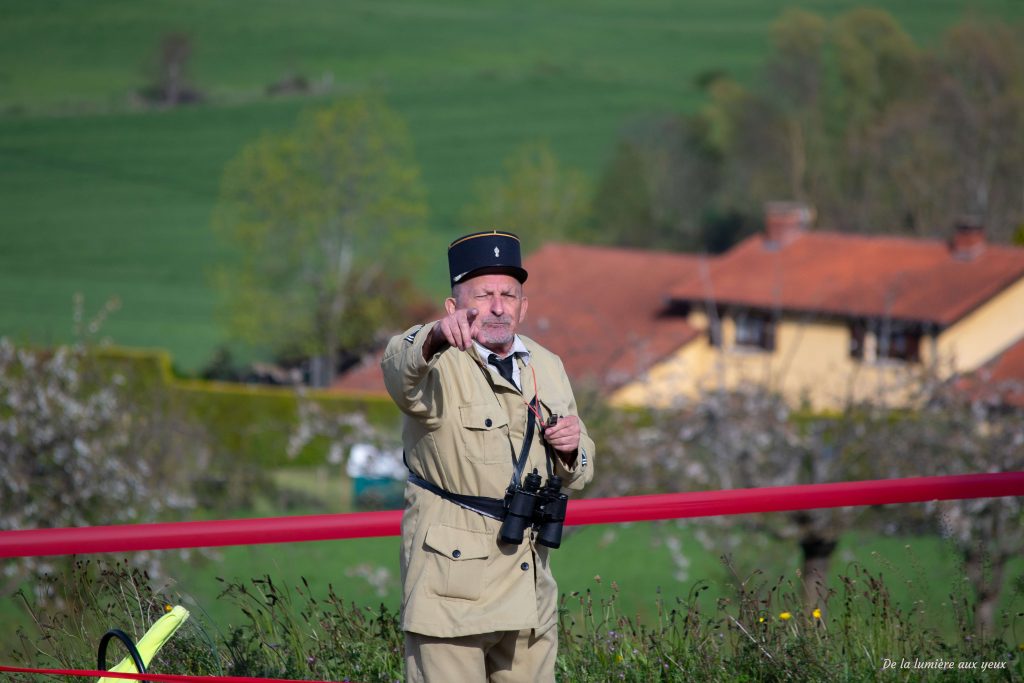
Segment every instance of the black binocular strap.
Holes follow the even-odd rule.
[[[403,460],[410,472],[408,477],[408,481],[464,508],[494,519],[501,520],[505,518],[505,500],[481,496],[474,496],[450,492],[421,477],[411,470],[404,452]],[[514,463],[511,485],[514,486],[521,481],[522,472],[527,460],[532,442],[535,426],[536,397],[532,403],[534,407],[528,411],[528,419],[525,437],[518,461]]]
[[[528,405],[528,419],[523,443],[518,460],[514,462],[514,470],[512,475],[511,484],[513,486],[521,484],[523,471],[525,467],[531,447],[534,433],[536,420],[535,411],[539,409],[539,402],[536,396]]]
[[[497,520],[503,520],[505,516],[505,507],[504,500],[493,498],[452,493],[420,477],[414,473],[410,472],[408,481],[466,509]]]

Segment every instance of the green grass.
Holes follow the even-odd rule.
[[[655,619],[656,599],[659,595],[672,605],[677,597],[684,600],[699,582],[707,582],[710,588],[703,596],[703,605],[712,612],[717,597],[731,594],[732,574],[722,561],[723,554],[730,553],[737,574],[745,580],[757,570],[769,585],[782,578],[797,584],[798,550],[794,544],[766,544],[748,533],[735,534],[736,547],[721,545],[705,548],[693,535],[700,522],[682,526],[675,523],[646,523],[582,527],[570,534],[560,549],[554,552],[552,562],[561,593],[569,595],[590,590],[600,598],[612,595],[612,581],[618,586],[617,609],[622,616],[639,616],[648,623]],[[304,576],[315,594],[325,594],[331,584],[340,596],[368,608],[382,604],[396,610],[400,602],[397,537],[281,545],[265,545],[218,549],[212,561],[196,561],[190,564],[170,563],[174,586],[185,598],[185,606],[205,613],[222,629],[242,618],[234,606],[216,598],[223,586],[218,578],[243,582],[269,574],[279,586],[296,587]],[[934,628],[949,635],[955,628],[950,596],[971,595],[951,547],[936,537],[883,537],[867,532],[850,532],[835,553],[831,586],[838,589],[837,576],[857,564],[884,576],[898,606],[909,609],[916,600],[935,617]],[[1024,561],[1018,560],[1008,568],[1002,608],[1020,611],[1024,606],[1022,596],[1012,596],[1011,585],[1024,574]],[[679,575],[665,542],[670,536],[679,539],[689,562],[684,575]]]
[[[262,88],[291,71],[316,79],[331,73],[331,96],[366,89],[382,93],[409,121],[431,201],[431,249],[441,256],[447,239],[465,229],[457,220],[477,178],[498,173],[505,158],[521,143],[547,139],[564,162],[596,176],[622,123],[643,112],[690,110],[699,100],[693,77],[709,69],[723,69],[750,80],[767,46],[767,28],[789,2],[701,0],[684,4],[659,1],[478,3],[461,0],[428,3],[240,2],[22,2],[0,0],[0,299],[0,333],[47,344],[69,339],[72,293],[81,291],[94,308],[113,295],[124,304],[104,330],[120,344],[168,348],[185,371],[199,369],[225,339],[208,273],[231,254],[210,235],[209,223],[224,163],[261,132],[286,129],[315,98],[265,99]],[[131,93],[146,83],[160,36],[182,30],[193,36],[192,76],[211,98],[206,105],[172,111],[144,110],[131,103]],[[924,3],[882,3],[923,43],[933,42],[944,28],[967,12],[1016,19],[1024,15],[1024,5],[1010,0],[939,1]],[[444,258],[439,255],[417,280],[437,295],[443,282]],[[854,2],[798,3],[831,16],[849,8]]]

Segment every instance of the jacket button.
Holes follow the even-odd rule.
[[[462,556],[461,555],[461,551],[457,549],[455,549],[452,553],[453,558],[457,559]]]
[[[486,418],[484,422],[485,427],[491,427],[493,423],[491,419],[490,418]]]
[[[520,567],[522,571],[528,571],[530,566],[528,562],[523,562]]]

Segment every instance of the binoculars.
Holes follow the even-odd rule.
[[[537,530],[537,542],[549,548],[556,548],[560,546],[568,499],[566,494],[561,493],[562,479],[556,475],[552,475],[542,488],[540,476],[535,468],[532,473],[527,474],[522,484],[517,483],[509,487],[505,499],[506,514],[500,529],[500,538],[502,542],[519,545],[523,542],[525,530],[529,527]]]

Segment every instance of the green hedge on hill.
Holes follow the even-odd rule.
[[[315,439],[292,459],[287,454],[288,439],[297,426],[299,398],[294,388],[243,384],[180,378],[173,374],[170,354],[160,350],[139,350],[108,346],[98,352],[102,363],[126,378],[130,396],[161,395],[171,409],[178,409],[202,426],[216,456],[241,464],[272,468],[277,467],[322,464],[329,446],[325,438]],[[340,393],[318,390],[306,392],[306,397],[318,404],[325,414],[341,416],[357,412],[362,413],[373,427],[383,431],[398,430],[400,413],[388,397],[369,394]]]

